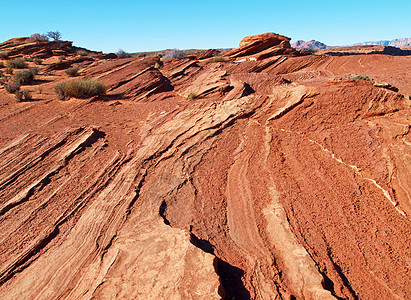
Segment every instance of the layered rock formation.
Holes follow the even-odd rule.
[[[273,33],[265,33],[246,37],[241,40],[238,48],[232,50],[224,54],[226,56],[235,58],[240,57],[255,55],[255,58],[259,60],[270,57],[274,55],[288,54],[292,54],[296,51],[291,48],[289,41],[290,41],[290,38],[280,35]]]
[[[0,299],[334,299],[410,299],[410,279],[411,149],[410,125],[411,121],[411,60],[409,56],[367,55],[336,56],[318,55],[294,57],[287,38],[271,34],[245,38],[238,48],[228,53],[229,61],[211,63],[206,52],[202,60],[190,58],[164,60],[162,67],[158,57],[110,59],[93,56],[84,61],[68,54],[66,60],[79,67],[80,77],[98,79],[108,86],[107,96],[58,101],[53,91],[55,85],[68,79],[56,57],[45,59],[34,84],[26,87],[33,93],[33,102],[17,102],[12,95],[0,89]]]
[[[0,44],[0,52],[6,52],[10,58],[18,57],[24,55],[28,55],[39,58],[46,58],[50,57],[54,55],[67,55],[70,51],[72,47],[72,42],[66,41],[33,41],[29,38],[15,38],[4,42]]]

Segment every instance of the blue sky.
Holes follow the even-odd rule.
[[[267,32],[275,32],[292,38],[292,43],[299,39],[308,40],[314,39],[329,45],[344,45],[373,40],[390,40],[396,38],[411,38],[411,0],[372,1],[368,0],[326,1],[321,0],[309,1],[253,1],[196,1],[169,1],[163,0],[127,1],[103,0],[99,1],[75,0],[68,1],[0,0],[2,12],[0,19],[0,42],[11,38],[57,30],[61,32],[64,40],[73,40],[74,45],[107,52],[115,52],[120,48],[130,52],[135,52],[176,48],[183,49],[231,48],[236,46],[244,36]]]

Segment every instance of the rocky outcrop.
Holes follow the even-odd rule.
[[[241,40],[238,48],[231,50],[223,55],[235,58],[257,54],[257,60],[258,59],[263,59],[274,55],[285,54],[291,54],[295,52],[291,47],[289,42],[290,38],[280,35],[273,33],[263,33],[265,34],[260,34],[246,37]],[[258,55],[259,53],[263,52],[264,50],[264,54]]]
[[[34,42],[29,39],[31,38],[20,38],[9,40],[0,44],[0,52],[7,52],[10,58],[27,55],[40,58],[47,58],[53,56],[65,55],[69,53],[72,47],[72,42],[68,41],[56,41]]]

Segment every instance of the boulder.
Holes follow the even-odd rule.
[[[264,55],[258,59],[263,59],[275,55],[286,54],[290,54],[294,52],[291,47],[289,42],[290,38],[280,35],[273,33],[263,33],[265,34],[260,34],[246,37],[241,40],[238,48],[231,50],[223,55],[235,58],[236,57],[247,56],[256,54],[265,51],[265,55]]]

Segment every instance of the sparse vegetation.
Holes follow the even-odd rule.
[[[39,67],[35,66],[36,67],[29,67],[29,71],[33,74],[33,76],[38,74],[39,70]]]
[[[26,61],[24,59],[20,58],[15,58],[17,59],[8,60],[6,63],[7,67],[12,68],[19,69],[23,69],[28,67],[28,65]]]
[[[64,55],[60,55],[58,58],[60,63],[61,62],[64,60],[65,60],[65,56]]]
[[[6,67],[5,73],[8,74],[13,74],[13,68],[9,67],[7,69]]]
[[[35,33],[30,36],[30,40],[34,42],[45,42],[49,41],[49,39],[47,35],[43,34]]]
[[[4,68],[5,66],[3,62],[0,62],[0,68]]]
[[[32,71],[30,70],[23,70],[18,72],[13,75],[13,78],[15,82],[19,82],[21,84],[28,84],[32,82],[34,78],[34,75]]]
[[[41,65],[42,64],[42,60],[39,58],[34,58],[33,61],[33,63],[37,65]]]
[[[315,54],[318,50],[313,49],[309,48],[305,48],[303,49],[298,49],[298,53],[302,56],[311,55]]]
[[[216,55],[218,56],[215,56],[211,58],[211,62],[226,62],[230,60],[228,59],[230,58],[226,57],[220,55]]]
[[[24,101],[28,101],[32,100],[32,97],[29,90],[25,89],[23,90],[19,90],[15,92],[15,95],[17,99],[19,102]]]
[[[60,40],[62,36],[60,32],[58,31],[50,31],[48,32],[47,33],[47,37],[48,37],[56,41]]]
[[[20,89],[21,84],[18,82],[12,82],[12,83],[5,85],[5,88],[8,93],[13,94]]]
[[[55,92],[60,100],[67,100],[71,97],[80,98],[88,98],[99,95],[104,95],[106,91],[106,87],[100,82],[95,80],[89,79],[78,79],[67,82],[59,84],[55,88]]]
[[[186,57],[187,56],[185,51],[177,49],[174,49],[170,50],[166,50],[168,51],[164,54],[163,59],[168,59],[175,58],[182,59]]]
[[[68,76],[73,77],[77,76],[78,74],[78,72],[79,68],[77,67],[73,67],[66,69],[65,72]]]
[[[118,53],[117,51],[116,54],[118,58],[127,58],[131,57],[131,54],[124,51],[125,50],[119,49]]]
[[[9,55],[9,53],[7,52],[0,52],[0,59],[8,59]]]
[[[138,57],[146,57],[147,56],[146,53],[140,53],[139,52]]]
[[[188,100],[194,100],[198,98],[198,94],[192,92],[188,94],[186,98]]]
[[[372,80],[369,76],[361,75],[356,75],[358,76],[351,77],[349,78],[355,80],[359,80],[372,81]]]
[[[82,56],[86,56],[90,53],[88,51],[81,49],[79,50],[77,50],[76,53],[77,55]]]

